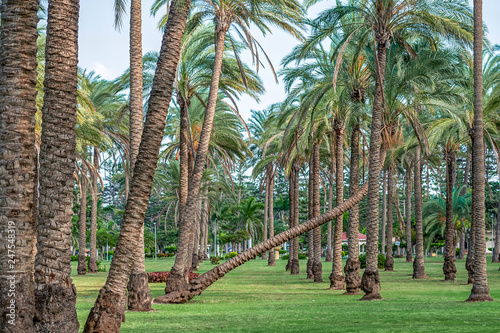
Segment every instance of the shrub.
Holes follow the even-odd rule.
[[[168,253],[173,253],[177,252],[177,248],[178,249],[176,245],[172,245],[174,246],[169,246],[165,247],[165,251],[170,252]]]
[[[153,272],[147,273],[148,277],[148,283],[162,283],[166,282],[170,273],[169,271],[165,272]],[[198,273],[189,272],[189,280],[196,279],[194,278],[200,277]]]
[[[305,254],[298,254],[298,259],[301,260],[307,259],[307,255]],[[280,259],[284,260],[288,260],[289,258],[289,254],[287,254],[280,257],[282,258]]]
[[[215,265],[219,265],[220,261],[221,258],[214,256],[212,257],[210,257],[210,262]]]
[[[343,257],[347,256],[348,252],[346,251],[342,251],[342,257]]]
[[[279,254],[287,254],[288,252],[289,251],[283,250],[278,250]]]
[[[78,255],[73,255],[75,256],[71,256],[71,261],[78,261]]]
[[[385,255],[381,254],[378,254],[378,268],[384,268],[386,259]],[[364,253],[359,256],[359,260],[361,264],[361,267],[359,268],[366,268],[366,253]]]
[[[236,252],[231,252],[227,254],[224,258],[226,259],[230,259],[238,255],[238,253]]]
[[[282,258],[280,259],[284,260],[288,260],[289,258],[289,254],[287,254],[280,257]]]

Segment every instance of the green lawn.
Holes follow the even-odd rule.
[[[178,305],[152,305],[157,312],[145,313],[126,312],[126,322],[122,324],[122,332],[191,332],[195,331],[218,332],[414,332],[500,332],[500,276],[499,265],[488,264],[488,278],[492,296],[497,302],[477,303],[464,303],[470,292],[471,286],[466,285],[465,261],[457,261],[457,281],[453,283],[443,282],[442,258],[428,258],[425,265],[429,280],[415,281],[411,279],[412,265],[404,263],[404,259],[395,259],[395,272],[381,272],[382,295],[387,301],[373,302],[358,302],[360,296],[344,296],[341,291],[326,290],[329,286],[328,276],[331,271],[330,263],[323,263],[324,283],[315,283],[305,279],[305,261],[301,261],[301,275],[293,276],[283,270],[287,261],[279,260],[276,267],[269,267],[263,260],[253,260],[231,272],[189,303]],[[77,308],[81,329],[100,288],[105,282],[106,273],[93,274],[80,277],[76,275],[76,262],[73,266],[73,280],[77,289]],[[146,260],[147,271],[169,270],[173,263],[172,259]],[[164,284],[149,284],[154,298],[163,295]],[[206,260],[201,266],[199,272],[205,272],[213,266]]]

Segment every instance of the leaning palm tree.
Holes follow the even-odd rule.
[[[482,100],[483,92],[482,63],[483,26],[482,15],[482,0],[474,0],[474,108],[474,131],[472,155],[472,194],[473,216],[475,228],[474,257],[474,281],[471,293],[467,301],[471,302],[482,301],[492,301],[487,280],[486,265],[485,240],[485,208],[484,177],[485,167],[483,121],[483,104]]]
[[[140,235],[143,231],[144,218],[148,203],[158,156],[172,92],[177,66],[180,57],[182,40],[191,0],[173,1],[165,30],[152,89],[148,103],[148,112],[145,123],[139,151],[134,169],[134,176],[130,187],[129,198],[126,205],[116,251],[112,261],[106,283],[100,291],[94,306],[91,310],[84,328],[84,332],[119,332],[124,313],[123,301],[126,296],[126,285],[132,269],[132,263],[128,257],[136,249]]]
[[[373,102],[372,121],[370,138],[369,161],[368,223],[367,238],[367,266],[362,279],[362,288],[366,295],[361,299],[366,300],[381,299],[380,290],[380,282],[377,264],[378,242],[379,192],[380,158],[381,139],[380,135],[382,114],[384,102],[384,86],[387,49],[391,41],[401,45],[412,53],[412,49],[409,43],[419,37],[432,41],[439,35],[449,40],[471,41],[470,20],[471,16],[466,1],[458,0],[445,2],[404,0],[400,1],[390,0],[350,0],[346,6],[338,3],[336,7],[325,11],[317,18],[318,23],[313,31],[312,40],[319,42],[332,34],[347,17],[353,22],[353,32],[344,39],[344,43],[349,42],[351,36],[357,35],[364,37],[373,42],[373,50],[376,70],[375,91]]]
[[[194,10],[193,15],[198,15],[203,19],[214,20],[216,37],[215,52],[211,82],[206,111],[196,156],[192,177],[189,183],[188,196],[180,225],[177,256],[165,289],[166,294],[188,288],[188,262],[191,255],[189,248],[192,226],[195,220],[195,214],[203,171],[206,161],[210,138],[212,132],[213,120],[218,97],[220,77],[222,66],[225,42],[231,27],[240,36],[245,40],[247,44],[252,46],[251,50],[257,49],[259,45],[249,32],[249,22],[255,23],[263,32],[269,30],[268,24],[275,24],[296,36],[301,37],[295,27],[302,15],[301,6],[295,1],[243,1],[237,2],[224,0],[215,2],[209,1],[202,1]]]
[[[33,323],[34,306],[32,276],[33,272],[33,243],[35,232],[32,224],[34,220],[35,166],[35,144],[34,135],[35,129],[37,64],[36,60],[37,48],[38,1],[2,1],[0,42],[2,50],[0,57],[0,90],[4,93],[0,94],[0,138],[0,169],[10,171],[0,173],[0,202],[5,203],[0,206],[0,226],[3,231],[3,245],[0,250],[0,288],[5,291],[9,290],[9,285],[14,284],[16,290],[15,305],[17,314],[22,310],[23,315],[16,318],[15,327],[8,322],[7,315],[10,311],[7,306],[13,299],[9,293],[3,292],[0,299],[3,305],[0,311],[0,331],[16,332],[34,332]],[[15,267],[11,267],[13,256],[7,244],[15,244]]]

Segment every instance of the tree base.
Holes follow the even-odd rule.
[[[330,290],[344,290],[344,283],[345,279],[343,275],[339,274],[336,275],[332,272],[329,277],[330,281]]]
[[[344,267],[344,271],[346,284],[346,293],[343,295],[355,295],[359,294],[359,288],[361,283],[361,279],[359,275],[360,267],[360,262],[356,259],[352,259],[348,258]]]
[[[33,288],[32,271],[24,273],[19,273],[15,275],[15,283],[12,279],[10,280],[5,276],[8,274],[3,274],[0,278],[0,290],[2,290],[0,297],[0,313],[2,317],[0,320],[0,331],[5,332],[25,332],[29,333],[34,332],[33,315],[35,311],[34,306]],[[14,309],[15,313],[15,324],[10,331],[9,329],[10,325],[7,321],[11,319],[11,310],[7,307],[11,305],[12,295],[8,292],[11,288],[11,282],[14,282],[16,294],[15,297],[15,307],[18,309]],[[7,243],[2,243],[6,246]],[[21,308],[24,311],[19,311]]]
[[[411,253],[410,253],[406,255],[406,263],[411,263],[413,262],[413,258]]]
[[[85,275],[87,271],[86,262],[86,257],[83,255],[78,255],[78,264],[77,271],[78,275]]]
[[[199,259],[197,254],[193,254],[192,256],[192,260],[191,271],[197,271],[199,267]]]
[[[314,282],[317,283],[323,282],[322,275],[322,266],[321,262],[314,262],[312,266],[312,270],[314,278]]]
[[[96,259],[92,257],[89,257],[88,268],[88,272],[91,273],[97,273],[98,271],[97,266]]]
[[[412,278],[415,279],[426,279],[428,278],[425,272],[424,266],[417,263],[417,260],[414,260],[413,265],[413,274]]]
[[[182,272],[179,272],[173,268],[172,269],[166,283],[165,292],[165,294],[169,294],[175,292],[186,290],[188,289],[189,284],[188,280],[188,276],[189,272],[187,268]]]
[[[34,322],[35,332],[78,332],[79,328],[79,324],[75,306],[76,302],[76,289],[69,278],[70,285],[66,286],[58,284],[50,284],[42,286],[42,288],[34,291],[35,301],[35,311]]]
[[[102,333],[119,332],[121,327],[121,323],[125,321],[124,310],[125,290],[123,294],[117,294],[103,288],[99,293],[98,297],[87,318],[83,332],[88,333]]]
[[[385,271],[394,271],[394,260],[392,256],[388,256],[386,259],[385,266],[384,265]]]
[[[292,259],[290,265],[291,276],[292,275],[296,275],[300,274],[299,260],[297,259]]]
[[[306,278],[309,279],[314,279],[313,266],[313,261],[310,259],[308,259],[306,266]]]
[[[132,311],[145,312],[151,311],[152,298],[148,283],[148,275],[144,272],[139,273],[132,273],[129,278],[129,281],[127,286],[128,292],[128,310]]]
[[[493,299],[490,295],[489,288],[488,286],[484,287],[479,287],[473,286],[471,293],[469,297],[466,301],[467,302],[476,302],[493,301]]]
[[[380,284],[380,279],[378,270],[372,271],[366,269],[362,277],[361,282],[361,288],[365,294],[361,299],[363,301],[384,300],[380,294],[381,287]]]
[[[275,255],[274,251],[270,251],[269,253],[268,262],[268,266],[274,266],[276,265],[275,260]]]
[[[289,259],[286,266],[285,267],[285,271],[290,271],[291,269],[291,259]]]
[[[456,277],[456,274],[455,274],[457,270],[455,265],[455,261],[452,259],[445,258],[443,266],[443,272],[445,276],[445,281],[454,281]]]

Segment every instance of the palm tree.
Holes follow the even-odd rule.
[[[34,330],[33,325],[34,301],[33,294],[33,244],[35,235],[33,222],[34,215],[35,143],[34,137],[35,129],[37,64],[36,60],[37,44],[38,1],[2,1],[0,42],[2,50],[0,57],[0,103],[2,107],[0,111],[0,169],[10,171],[0,174],[0,226],[5,233],[5,244],[15,244],[15,258],[9,250],[7,245],[0,247],[0,289],[8,291],[12,282],[17,290],[15,300],[16,312],[22,311],[24,315],[16,318],[15,327],[8,322],[7,316],[10,311],[7,306],[13,300],[6,291],[0,296],[2,304],[0,330],[15,332],[30,332]],[[15,270],[10,267],[12,259],[16,259]],[[15,276],[13,279],[6,276]]]
[[[73,178],[76,157],[75,152],[76,141],[75,136],[77,89],[77,47],[79,2],[67,1],[50,1],[48,12],[47,42],[45,62],[45,71],[42,138],[40,152],[39,203],[39,214],[37,234],[37,254],[35,260],[35,330],[40,331],[61,331],[70,332],[78,330],[79,324],[76,312],[76,291],[71,279],[70,247],[71,243],[73,192],[74,183]]]
[[[423,232],[422,203],[422,178],[421,180],[422,167],[420,153],[420,146],[415,146],[414,161],[414,177],[415,217],[415,258],[413,262],[413,279],[423,279],[427,278],[424,266],[424,255]]]
[[[205,116],[198,146],[192,178],[189,183],[188,196],[180,225],[177,256],[165,289],[166,294],[187,288],[188,280],[188,268],[187,264],[191,255],[189,248],[193,226],[195,219],[194,214],[201,184],[201,180],[207,157],[215,110],[218,98],[220,76],[222,68],[224,49],[227,34],[232,25],[240,36],[245,36],[247,44],[257,46],[258,44],[249,32],[249,25],[251,21],[263,31],[269,30],[267,24],[272,23],[295,35],[300,36],[294,27],[302,13],[300,6],[296,1],[277,1],[270,3],[263,1],[248,1],[237,2],[224,0],[219,2],[203,1],[196,9],[193,15],[198,15],[202,18],[208,18],[215,21],[216,40],[212,76]]]
[[[378,243],[379,189],[381,139],[380,134],[384,95],[383,91],[385,75],[387,49],[391,41],[403,45],[407,49],[411,50],[409,35],[413,37],[422,37],[427,40],[432,40],[436,36],[440,35],[449,40],[470,40],[471,35],[465,23],[457,21],[456,13],[460,12],[461,19],[470,17],[469,9],[464,1],[459,0],[447,2],[426,2],[407,0],[399,1],[387,0],[358,1],[354,0],[347,5],[339,5],[320,14],[317,20],[319,24],[314,28],[312,39],[319,41],[328,36],[337,29],[340,23],[348,17],[353,23],[353,33],[345,38],[343,42],[349,42],[351,36],[355,34],[373,40],[376,70],[375,92],[373,100],[372,123],[371,127],[369,157],[368,225],[367,236],[367,266],[362,279],[362,288],[365,293],[363,300],[381,299],[380,292],[380,282],[377,264]]]
[[[392,243],[393,233],[393,224],[394,224],[392,207],[393,207],[394,181],[394,166],[392,160],[388,166],[387,181],[387,186],[388,190],[387,195],[387,212],[386,210],[387,216],[386,243],[387,247],[385,267],[385,271],[393,271],[394,261],[392,254],[393,242]]]
[[[86,263],[86,249],[87,209],[87,167],[86,162],[82,161],[81,167],[80,188],[80,202],[79,225],[79,242],[78,265],[77,270],[79,275],[85,275],[87,270]],[[84,151],[88,150],[85,146]]]
[[[485,210],[484,175],[485,169],[483,119],[483,109],[482,98],[483,94],[482,61],[483,26],[482,15],[482,0],[474,0],[474,119],[472,161],[472,191],[473,215],[475,231],[474,254],[474,281],[470,296],[467,301],[471,302],[482,301],[493,301],[492,297],[490,296],[486,270],[485,235]]]
[[[148,104],[148,112],[145,123],[141,143],[134,170],[129,196],[123,217],[122,225],[116,251],[112,261],[106,283],[100,291],[94,306],[91,310],[84,328],[84,332],[118,332],[123,318],[124,309],[122,305],[126,294],[125,290],[132,268],[132,263],[129,259],[129,255],[136,249],[140,235],[143,231],[143,224],[153,180],[159,151],[163,137],[164,126],[172,93],[177,65],[180,57],[182,40],[191,0],[182,1],[172,1],[168,20],[164,34],[154,81]]]

